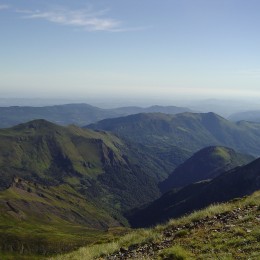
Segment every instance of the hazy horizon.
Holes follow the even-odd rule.
[[[185,107],[190,109],[194,112],[213,112],[225,117],[227,117],[235,113],[253,110],[260,110],[260,104],[257,98],[251,99],[218,99],[214,98],[210,99],[182,99],[178,98],[174,99],[158,99],[127,98],[127,97],[119,99],[106,99],[90,98],[74,99],[34,98],[0,98],[0,107],[19,106],[25,106],[40,107],[57,105],[74,104],[84,103],[93,106],[106,109],[124,107],[134,106],[141,107],[148,107],[157,105],[162,106],[170,106]]]
[[[67,0],[37,1],[0,0],[1,33],[0,68],[0,96],[4,98],[16,97],[29,98],[78,99],[144,99],[148,100],[199,99],[217,98],[222,99],[246,99],[259,97],[260,70],[259,47],[260,37],[258,32],[260,3],[255,0],[250,1],[236,0],[218,0],[212,1],[204,0],[162,1],[108,1],[71,1]]]

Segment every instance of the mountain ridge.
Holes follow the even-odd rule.
[[[221,146],[211,146],[202,149],[194,154],[194,155],[178,166],[164,181],[159,184],[160,189],[164,192],[174,188],[180,188],[195,182],[216,178],[220,174],[235,167],[243,165],[248,163],[256,159],[252,156],[247,155],[238,153],[234,150],[230,148]]]
[[[240,123],[234,123],[214,113],[191,113],[187,112],[173,115],[158,113],[140,114],[123,117],[102,120],[95,124],[88,125],[87,128],[105,130],[112,132],[121,137],[131,140],[131,141],[148,145],[163,146],[175,146],[195,152],[207,146],[212,146],[217,145],[230,147],[240,152],[250,154],[257,156],[260,154],[260,124]]]

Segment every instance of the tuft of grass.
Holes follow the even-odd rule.
[[[254,230],[252,234],[254,238],[255,238],[257,242],[260,242],[260,229],[258,226],[258,228]]]
[[[192,254],[182,247],[178,245],[175,245],[175,246],[162,250],[159,254],[159,259],[164,260],[191,260],[192,258]]]
[[[179,238],[187,236],[189,234],[189,230],[185,229],[184,230],[180,230],[176,232],[174,236],[175,238]]]
[[[119,244],[120,247],[128,247],[131,245],[137,244],[141,244],[151,242],[160,240],[161,236],[162,235],[158,233],[153,229],[140,229],[126,235],[120,239]]]
[[[234,235],[237,236],[245,237],[246,235],[246,231],[240,227],[235,227],[233,233],[234,231]]]

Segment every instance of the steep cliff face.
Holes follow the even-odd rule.
[[[229,147],[243,153],[250,154],[257,156],[260,154],[260,123],[240,122],[234,123],[214,113],[209,113],[183,113],[175,115],[169,115],[160,113],[140,114],[117,118],[103,120],[86,127],[93,129],[99,129],[113,132],[119,136],[135,142],[151,146],[164,147],[174,146],[179,148],[179,152],[187,150],[193,153],[208,146],[224,146]]]

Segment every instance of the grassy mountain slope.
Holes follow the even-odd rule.
[[[195,152],[207,146],[220,145],[230,147],[238,151],[255,155],[260,155],[260,124],[241,123],[233,123],[213,113],[185,113],[174,115],[170,115],[158,113],[153,113],[151,114],[140,114],[112,119],[106,119],[94,124],[88,126],[88,128],[95,129],[101,129],[113,132],[119,136],[140,143],[147,145],[152,145],[160,147],[164,146],[165,147],[174,146]]]
[[[22,177],[27,177],[35,181],[40,181],[47,184],[57,184],[69,178],[76,178],[80,176],[95,176],[102,172],[102,160],[108,147],[117,154],[117,149],[109,138],[112,137],[88,131],[84,131],[75,127],[64,128],[43,120],[37,120],[28,123],[19,125],[9,129],[0,130],[0,135],[1,155],[0,153],[1,176],[12,180],[13,176],[17,174]],[[119,143],[119,139],[115,139],[115,142]]]
[[[19,259],[18,254],[26,260],[35,255],[42,255],[72,250],[80,246],[96,241],[113,237],[113,232],[107,232],[107,230],[112,230],[120,227],[120,224],[116,221],[106,212],[95,205],[90,201],[85,199],[82,195],[76,192],[73,188],[66,184],[50,187],[40,185],[34,182],[30,182],[16,178],[9,188],[0,192],[0,258],[2,259],[3,255],[13,255],[14,259]]]
[[[160,189],[164,192],[168,191],[174,188],[179,188],[190,184],[196,182],[200,181],[214,178],[220,174],[231,169],[241,165],[246,164],[254,160],[254,157],[247,155],[237,153],[232,149],[225,147],[215,146],[204,148],[195,154],[190,158],[176,168],[173,173],[169,175],[169,177],[160,184]]]
[[[159,196],[159,191],[157,185],[160,178],[159,173],[164,171],[162,165],[155,161],[155,162],[145,153],[143,157],[138,151],[136,153],[130,152],[128,146],[115,136],[104,132],[96,132],[89,130],[84,130],[74,126],[66,127],[62,127],[43,120],[38,120],[19,125],[13,128],[0,130],[0,169],[1,183],[0,187],[3,189],[8,188],[15,176],[16,176],[45,185],[58,185],[66,183],[85,196],[104,205],[121,210],[135,206],[145,202],[150,201]],[[147,164],[143,163],[143,158],[147,158]],[[151,173],[151,168],[156,173]]]
[[[242,167],[238,167],[222,174],[210,181],[205,181],[189,185],[179,190],[173,190],[168,192],[145,208],[132,213],[129,217],[130,223],[134,226],[149,226],[161,222],[163,222],[171,218],[180,216],[205,207],[213,203],[224,202],[237,197],[241,197],[252,193],[260,188],[260,158],[251,163]]]
[[[259,259],[260,255],[260,230],[259,226],[260,202],[260,192],[258,191],[251,195],[228,203],[211,206],[203,210],[195,212],[179,219],[173,219],[165,225],[158,226],[152,229],[139,229],[131,232],[117,240],[110,243],[85,247],[66,255],[61,255],[51,259],[57,260],[96,259],[165,259],[196,259],[200,260],[209,259]]]
[[[127,107],[111,109],[103,109],[86,104],[69,104],[65,105],[60,105],[40,107],[24,107],[20,106],[4,107],[0,107],[0,128],[8,127],[12,126],[29,121],[39,119],[43,119],[62,125],[66,125],[73,124],[82,126],[88,124],[107,118],[111,118],[133,114],[139,113],[156,112],[164,112],[172,114],[181,113],[179,112],[191,111],[187,108],[177,107],[173,106],[167,107],[158,106],[154,106],[146,108],[136,107]]]

